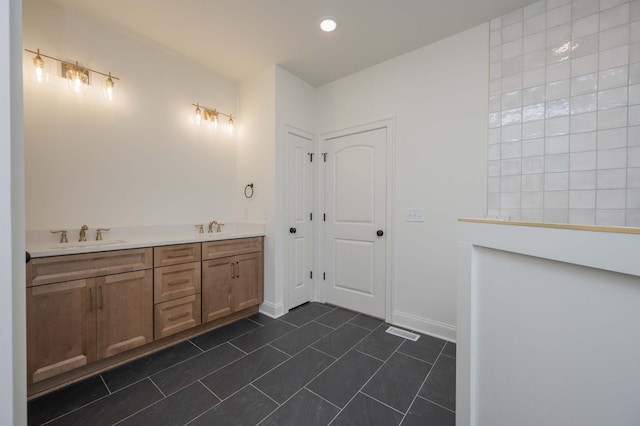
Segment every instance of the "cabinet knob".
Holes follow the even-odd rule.
[[[378,237],[382,237],[384,234],[385,233],[381,230],[378,230],[376,233]]]
[[[291,234],[295,234],[297,230],[295,229],[297,228],[291,227],[289,231]]]

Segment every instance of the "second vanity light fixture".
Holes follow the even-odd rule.
[[[104,84],[103,91],[105,99],[113,102],[115,93],[115,84],[114,80],[119,80],[119,78],[111,74],[80,66],[77,61],[75,64],[41,53],[39,48],[35,51],[28,49],[24,50],[36,55],[33,59],[34,71],[37,83],[42,83],[48,81],[48,75],[43,58],[44,57],[61,63],[61,76],[68,79],[69,89],[75,93],[84,93],[87,87],[90,83],[90,73],[94,73],[107,77]]]
[[[200,126],[208,123],[212,128],[217,130],[219,127],[219,117],[221,116],[228,117],[227,130],[228,133],[232,134],[234,129],[234,119],[232,114],[227,114],[223,113],[211,108],[199,105],[199,103],[191,104],[196,107],[195,112],[194,121],[196,125]]]

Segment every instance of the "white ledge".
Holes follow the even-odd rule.
[[[637,396],[640,392],[640,338],[640,229],[634,228],[587,227],[571,225],[504,222],[481,219],[460,219],[459,224],[459,272],[458,289],[456,422],[457,426],[508,424],[528,425],[555,424],[599,425],[603,424],[634,425],[640,417]]]

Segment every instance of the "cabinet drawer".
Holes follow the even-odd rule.
[[[201,256],[200,243],[195,243],[191,244],[187,244],[156,247],[154,247],[154,266],[159,267],[194,262],[201,261]]]
[[[202,243],[202,254],[203,260],[226,257],[241,254],[259,252],[263,250],[263,237],[254,237],[252,238],[246,238],[215,241]]]
[[[26,265],[27,287],[60,282],[82,279],[147,269],[152,268],[152,248],[147,248],[111,251],[73,255],[46,257],[33,259]]]
[[[154,303],[159,303],[198,293],[200,293],[201,283],[201,262],[193,262],[184,264],[157,268],[154,271]]]
[[[193,295],[155,305],[155,324],[154,331],[155,339],[159,339],[199,325],[201,322],[201,311],[200,294]]]

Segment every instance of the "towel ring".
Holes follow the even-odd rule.
[[[255,184],[251,183],[247,185],[246,186],[244,190],[244,194],[246,198],[250,198],[252,197],[254,192],[253,187],[254,189],[254,185]]]

